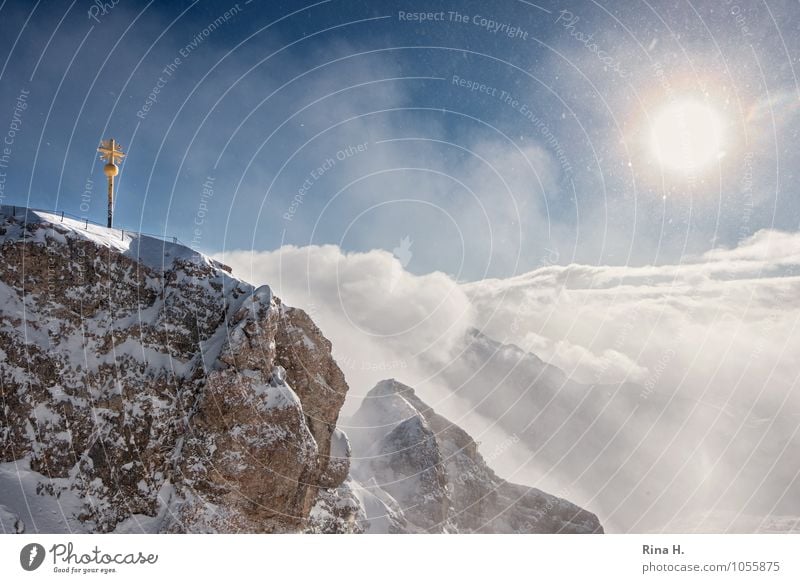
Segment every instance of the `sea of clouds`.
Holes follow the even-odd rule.
[[[334,245],[281,248],[270,252],[234,251],[219,255],[241,278],[257,283],[268,283],[286,303],[306,309],[330,339],[351,387],[346,413],[355,410],[361,398],[378,380],[393,377],[415,387],[423,398],[472,433],[501,475],[553,491],[595,510],[610,530],[754,530],[776,524],[796,528],[799,465],[797,459],[800,399],[797,349],[800,345],[800,234],[763,230],[731,249],[716,249],[673,265],[631,266],[548,265],[516,277],[463,283],[443,273],[411,274],[391,251],[346,253]],[[571,382],[535,379],[514,397],[515,409],[506,406],[510,393],[521,389],[511,375],[537,367],[528,352],[563,370]],[[520,407],[541,416],[540,428],[558,417],[556,444],[520,421]],[[499,357],[465,341],[473,330],[500,344],[520,347]],[[581,457],[574,446],[586,438],[605,445]],[[536,401],[537,382],[549,382],[552,396],[546,405]],[[575,414],[560,417],[552,402],[575,408]],[[576,400],[577,387],[600,387]],[[595,399],[602,389],[611,395],[606,405]],[[493,446],[510,441],[514,444],[498,454]]]

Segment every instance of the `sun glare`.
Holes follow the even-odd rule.
[[[719,158],[722,154],[723,140],[723,130],[721,118],[713,108],[699,102],[686,100],[668,105],[658,112],[654,118],[651,128],[651,146],[656,159],[666,168],[683,173],[687,173],[700,168]]]

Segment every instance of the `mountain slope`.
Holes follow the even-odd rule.
[[[436,413],[416,395],[413,389],[392,379],[381,382],[370,392],[350,422],[349,433],[354,445],[353,474],[365,482],[364,490],[373,496],[393,502],[384,508],[378,506],[367,512],[367,519],[380,518],[384,521],[376,527],[367,523],[367,530],[439,532],[550,533],[580,533],[603,532],[595,515],[567,501],[536,489],[508,482],[498,477],[482,457],[474,440],[462,429]]]
[[[641,532],[652,531],[688,532],[747,531],[747,524],[788,524],[784,517],[797,516],[797,464],[790,459],[797,446],[797,414],[788,406],[767,417],[758,414],[758,407],[703,398],[692,385],[675,386],[668,391],[653,390],[652,385],[585,383],[573,382],[563,371],[514,345],[498,342],[473,329],[456,349],[458,357],[441,364],[439,382],[456,390],[459,399],[474,412],[496,423],[505,433],[519,438],[519,448],[527,451],[515,470],[546,488],[569,483],[569,498],[589,506],[602,516],[606,530]]]
[[[164,531],[267,532],[305,529],[319,492],[339,486],[348,474],[347,458],[331,457],[331,441],[348,386],[330,354],[330,344],[302,311],[284,307],[266,286],[257,288],[229,276],[226,267],[182,246],[32,211],[13,213],[6,207],[0,208],[0,305],[0,406],[0,524],[4,531],[51,532]]]

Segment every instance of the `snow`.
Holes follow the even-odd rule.
[[[378,485],[373,477],[365,487],[355,481],[351,484],[353,493],[358,500],[365,513],[368,524],[364,525],[368,534],[386,534],[390,532],[390,527],[398,520],[398,516],[402,514],[400,506],[395,499]]]
[[[227,326],[219,326],[212,336],[205,341],[200,341],[200,352],[199,357],[204,368],[208,373],[210,363],[216,362],[223,349],[231,339],[231,332]],[[247,288],[237,297],[230,297],[228,301],[230,302],[228,309],[228,314],[236,314],[243,308],[251,296],[247,292],[251,290]]]
[[[395,391],[404,386],[393,380],[380,382],[364,399],[360,410],[348,423],[348,435],[355,445],[357,451],[367,452],[371,446],[378,443],[387,435],[403,422],[422,415],[409,401]]]
[[[113,364],[117,361],[126,356],[136,361],[145,363],[150,368],[169,371],[178,376],[184,375],[190,368],[190,362],[181,360],[167,353],[143,346],[137,339],[132,337],[117,345],[112,351],[95,360],[99,364]]]
[[[0,505],[0,533],[7,534],[20,534],[24,532],[25,528],[24,522],[22,522],[18,515],[3,505]]]
[[[164,271],[171,268],[179,260],[221,268],[221,264],[181,244],[117,228],[110,228],[44,211],[16,208],[15,222],[28,225],[41,225],[49,228],[35,230],[33,242],[46,243],[48,239],[58,242],[65,242],[67,238],[90,241],[98,245],[118,252],[158,271]],[[0,242],[21,238],[21,227],[15,224],[4,235],[0,235]],[[0,206],[0,214],[8,219],[12,214],[12,208],[8,206]]]
[[[5,508],[6,518],[0,517],[5,526],[9,514],[17,515],[24,524],[26,532],[63,533],[84,533],[90,531],[91,524],[82,523],[76,518],[83,512],[83,502],[68,487],[69,480],[60,478],[52,479],[30,469],[30,459],[23,458],[12,462],[0,463],[0,506]],[[39,493],[40,485],[51,485],[58,495]]]
[[[302,412],[302,405],[300,399],[294,391],[285,381],[285,370],[279,366],[275,366],[272,371],[272,375],[269,383],[253,382],[253,389],[254,393],[259,399],[257,405],[258,409],[263,412],[271,410],[294,408]],[[259,378],[259,372],[245,370],[238,373],[242,376],[255,380]]]
[[[330,458],[348,458],[351,452],[351,448],[349,440],[346,434],[338,428],[335,428],[331,437]]]
[[[117,525],[113,532],[123,534],[134,534],[138,533],[153,534],[161,532],[163,527],[167,522],[169,517],[175,513],[175,507],[179,502],[176,495],[174,486],[167,480],[163,484],[159,490],[157,497],[158,503],[158,510],[155,516],[150,516],[138,514],[134,514]]]
[[[61,416],[50,409],[46,403],[39,403],[33,410],[33,415],[38,425],[50,425],[54,426],[60,424],[62,420]]]

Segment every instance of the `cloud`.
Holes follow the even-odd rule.
[[[711,251],[678,265],[636,267],[571,265],[546,267],[513,279],[484,281],[464,286],[479,316],[476,326],[495,338],[534,348],[540,356],[585,381],[609,380],[642,382],[658,368],[665,354],[674,354],[672,364],[659,380],[662,385],[689,381],[723,394],[732,383],[743,382],[750,386],[760,386],[766,378],[787,390],[798,372],[790,347],[800,344],[800,331],[797,326],[800,309],[800,262],[800,234],[762,230],[735,248]],[[609,379],[608,371],[626,371],[630,373]]]
[[[598,512],[610,530],[661,530],[689,522],[702,530],[723,530],[736,523],[739,508],[756,517],[800,514],[796,504],[796,468],[784,456],[797,443],[798,373],[795,348],[800,345],[800,234],[763,230],[731,249],[717,249],[673,265],[642,266],[549,265],[517,277],[460,284],[441,272],[416,276],[405,269],[402,261],[388,252],[346,253],[336,246],[285,247],[273,252],[233,251],[217,257],[232,266],[235,274],[255,283],[269,283],[288,304],[306,308],[330,340],[351,387],[346,413],[351,413],[378,379],[393,377],[416,387],[426,401],[489,445],[516,435],[518,443],[492,462],[502,476],[559,493]],[[526,355],[525,350],[560,368],[567,376]],[[476,344],[466,332],[474,327],[483,332]],[[584,393],[586,385],[622,383]],[[708,516],[729,516],[730,523],[710,522]],[[575,386],[568,378],[588,384]]]
[[[405,270],[400,260],[387,251],[377,250],[366,253],[345,253],[336,245],[302,247],[286,246],[271,252],[234,251],[219,255],[219,259],[232,266],[236,275],[253,282],[267,282],[287,304],[304,308],[333,342],[335,356],[345,372],[353,395],[365,394],[380,379],[395,376],[420,380],[420,364],[443,360],[475,319],[470,302],[461,287],[445,274],[435,272],[419,276]]]
[[[230,251],[217,257],[233,266],[235,273],[255,283],[269,283],[287,303],[308,309],[333,341],[340,358],[358,368],[377,368],[370,374],[359,375],[365,383],[381,380],[393,366],[419,370],[442,358],[472,326],[502,342],[517,344],[584,382],[646,382],[663,363],[665,353],[672,355],[669,370],[659,374],[659,384],[678,383],[686,376],[700,387],[722,391],[733,382],[761,383],[765,377],[785,387],[795,379],[796,367],[790,347],[799,339],[800,287],[800,234],[761,230],[736,248],[713,250],[677,265],[633,267],[572,265],[544,267],[517,277],[460,284],[441,272],[416,276],[405,269],[401,260],[384,250],[347,254],[335,245],[297,247],[288,245],[276,251]]]
[[[756,515],[766,523],[779,514],[797,515],[798,468],[785,457],[798,447],[797,413],[800,403],[796,349],[800,341],[800,234],[762,230],[733,248],[714,250],[675,265],[633,267],[571,265],[546,267],[513,279],[485,281],[464,285],[479,318],[475,325],[490,337],[528,349],[583,383],[637,383],[634,389],[591,390],[585,402],[576,400],[574,387],[551,382],[552,403],[537,400],[538,386],[535,371],[513,377],[522,359],[496,366],[512,373],[512,377],[487,376],[480,390],[491,394],[484,404],[472,399],[483,415],[497,418],[506,431],[522,435],[521,443],[535,453],[524,459],[510,459],[502,469],[515,479],[551,488],[572,483],[574,499],[595,509],[613,530],[676,530],[687,524],[702,531],[740,529],[740,512]],[[537,419],[533,426],[515,410],[506,408],[510,394]],[[469,371],[459,371],[459,378],[467,378]]]

